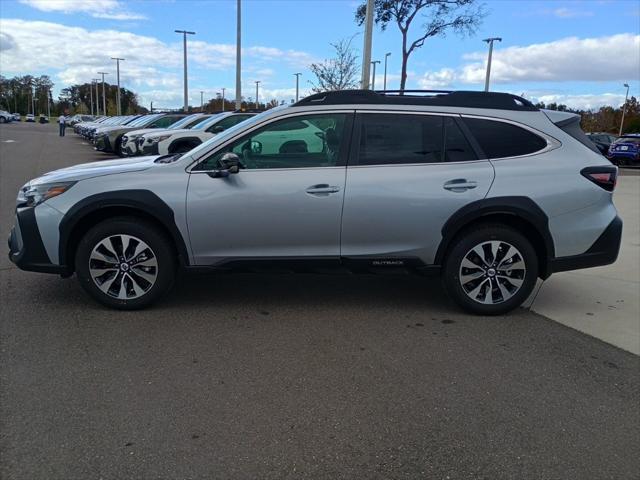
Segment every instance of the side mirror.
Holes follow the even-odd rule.
[[[223,132],[225,130],[223,126],[217,125],[212,128],[211,133],[216,134]]]
[[[230,152],[226,152],[219,160],[220,169],[209,172],[208,175],[212,178],[224,178],[230,175],[239,173],[241,163],[240,159],[236,153]]]

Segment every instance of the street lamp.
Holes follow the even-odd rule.
[[[96,111],[96,115],[99,116],[100,115],[99,110],[99,102],[98,85],[99,79],[92,79],[92,83],[96,84],[95,85],[95,95]]]
[[[623,126],[626,110],[628,96],[629,90],[629,84],[626,83],[622,86],[626,87],[626,91],[625,100],[623,107],[623,112],[618,136],[622,135]]]
[[[373,65],[372,73],[371,90],[375,90],[375,82],[376,68],[376,64],[382,63],[380,61],[376,60],[372,61],[371,60],[372,67]]]
[[[106,108],[106,104],[105,85],[104,76],[110,73],[106,72],[97,72],[97,73],[102,75],[102,89],[103,109],[103,114],[106,115],[107,113]]]
[[[224,87],[220,90],[222,90],[222,112],[226,111],[225,110],[225,92],[226,88]]]
[[[295,101],[298,102],[299,98],[299,77],[303,74],[301,73],[295,73],[293,74],[296,78],[296,90]]]
[[[255,81],[256,87],[256,94],[255,98],[256,110],[260,109],[259,108],[259,83],[260,85],[261,81]]]
[[[488,38],[483,40],[483,41],[489,44],[489,49],[487,67],[486,72],[485,87],[484,91],[487,92],[489,91],[490,74],[492,58],[493,44],[495,40],[501,42],[503,38],[497,37]]]
[[[204,92],[202,91],[200,91],[201,95],[201,113],[203,110],[203,96]]]
[[[388,58],[391,54],[391,52],[389,52],[385,54],[384,69],[384,75],[383,90],[385,90],[386,92],[387,84],[387,66]]]
[[[195,32],[188,31],[184,30],[174,30],[175,33],[179,33],[183,34],[183,48],[184,70],[184,106],[183,108],[184,112],[188,112],[188,95],[187,72],[187,34],[195,35]]]
[[[116,98],[117,106],[117,115],[120,116],[121,114],[121,110],[120,89],[120,84],[119,65],[119,61],[124,61],[125,59],[123,58],[111,57],[112,60],[116,60],[117,70],[117,100]]]
[[[361,89],[365,90],[369,89],[370,84],[369,81],[372,44],[373,23],[374,11],[374,0],[367,0],[365,16],[365,24],[364,41],[362,61]]]
[[[240,111],[242,107],[241,84],[241,0],[237,0],[237,15],[236,34],[237,38],[236,43],[236,67],[235,106],[236,110]]]
[[[93,79],[90,85],[90,113],[93,117],[94,114],[93,97]]]

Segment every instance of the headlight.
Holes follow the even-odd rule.
[[[25,185],[19,192],[17,199],[17,205],[20,206],[34,207],[53,197],[60,195],[65,192],[77,182],[60,182],[58,183],[54,183],[35,185]]]
[[[161,136],[153,137],[147,139],[147,142],[152,144],[154,143],[158,143],[167,139],[171,137],[171,135],[165,135]]]

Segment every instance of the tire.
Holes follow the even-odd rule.
[[[538,273],[538,259],[535,250],[529,241],[515,229],[499,224],[485,224],[464,231],[454,239],[447,253],[442,274],[443,283],[447,293],[460,307],[469,312],[481,315],[498,315],[505,314],[518,307],[528,298],[536,284]]]
[[[76,252],[75,263],[78,280],[87,293],[100,303],[109,307],[122,310],[133,310],[147,307],[166,295],[174,283],[176,272],[176,255],[171,242],[165,234],[151,223],[136,217],[116,217],[104,221],[90,229],[80,241]],[[121,258],[114,261],[116,255]]]
[[[0,117],[0,123],[5,123],[6,121],[5,117],[1,116]]]
[[[122,140],[122,136],[121,136],[117,138],[114,145],[114,153],[116,153],[120,158],[124,158],[125,155],[123,153],[121,148]]]

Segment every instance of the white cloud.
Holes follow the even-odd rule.
[[[567,18],[586,17],[590,17],[595,14],[591,11],[584,10],[578,9],[573,9],[565,7],[557,8],[548,12],[559,18]]]
[[[640,66],[640,35],[626,34],[618,34],[610,36],[584,39],[572,37],[550,42],[494,50],[491,74],[491,83],[548,82],[582,81],[580,82],[623,81],[637,77]],[[436,85],[440,87],[452,86],[459,83],[481,85],[484,81],[486,69],[486,52],[474,52],[463,56],[463,60],[468,62],[455,69],[446,68],[436,71],[426,71],[418,82],[422,88]]]
[[[81,13],[85,13],[97,18],[116,20],[137,20],[146,18],[145,15],[129,12],[123,2],[116,0],[18,0],[22,3],[32,7],[41,11],[50,12],[60,12],[68,14]]]
[[[548,105],[549,103],[564,104],[574,109],[595,110],[603,106],[619,106],[623,104],[625,96],[623,95],[610,93],[598,94],[568,95],[566,94],[542,94],[532,96],[531,100],[535,102],[541,101]]]
[[[53,73],[53,78],[58,88],[73,84],[88,82],[97,77],[97,71],[112,72],[105,78],[108,82],[115,83],[115,63],[110,57],[122,57],[126,59],[121,64],[121,84],[139,93],[146,104],[155,99],[165,106],[181,105],[182,99],[182,40],[176,36],[176,42],[168,44],[153,37],[115,30],[91,30],[54,23],[0,18],[0,49],[2,53],[0,64],[0,73],[6,76],[32,74]],[[190,86],[194,90],[198,83],[215,84],[208,72],[215,71],[226,72],[235,70],[235,44],[216,44],[190,39],[188,46],[188,55],[191,75]],[[248,80],[265,80],[275,75],[279,68],[291,70],[302,59],[312,59],[311,55],[303,51],[286,50],[265,46],[249,46],[243,50],[243,76]],[[247,97],[254,90],[249,86],[244,90]],[[199,104],[199,91],[206,88],[198,88],[196,104]]]

